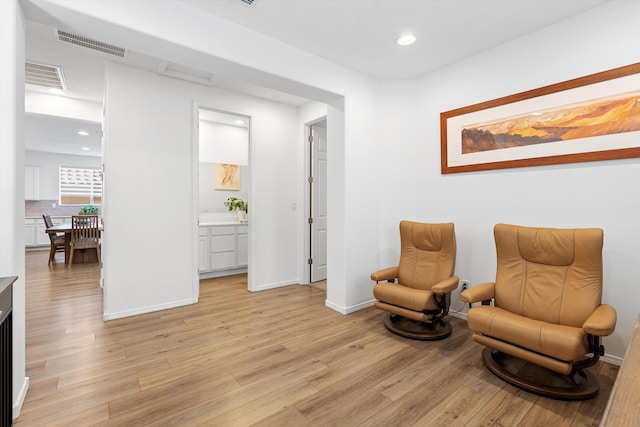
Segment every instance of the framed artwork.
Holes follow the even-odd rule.
[[[640,63],[626,66],[445,112],[440,114],[441,136],[441,174],[543,165],[640,157]]]
[[[214,163],[214,188],[217,190],[240,190],[240,166],[233,164]]]

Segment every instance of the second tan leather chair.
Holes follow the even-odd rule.
[[[470,308],[467,320],[475,341],[485,346],[483,357],[486,366],[494,373],[505,380],[524,389],[549,397],[570,400],[581,400],[595,396],[600,388],[596,379],[583,370],[596,363],[605,350],[600,344],[600,337],[610,335],[615,329],[616,313],[612,306],[601,303],[602,289],[602,264],[603,230],[594,228],[575,229],[538,228],[499,224],[494,227],[497,256],[497,270],[495,282],[475,286],[461,293],[461,299],[469,303],[482,302],[482,305]]]

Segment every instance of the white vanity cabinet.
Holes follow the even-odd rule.
[[[245,224],[230,224],[226,223],[203,226],[199,226],[199,271],[202,278],[215,277],[234,274],[243,273],[247,271],[248,259],[248,226]]]
[[[210,227],[203,227],[199,227],[198,248],[198,264],[199,272],[201,273],[210,271],[210,258],[209,241]]]
[[[248,225],[237,225],[237,267],[248,267]]]

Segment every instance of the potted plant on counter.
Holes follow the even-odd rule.
[[[83,206],[80,210],[79,215],[97,215],[99,211],[99,208],[95,206],[91,205],[86,205],[88,206]]]
[[[230,212],[232,211],[236,211],[238,215],[238,218],[241,223],[245,223],[249,221],[247,220],[248,208],[248,203],[241,199],[234,197],[229,197],[224,204]]]

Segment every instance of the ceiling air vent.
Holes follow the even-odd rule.
[[[37,86],[49,88],[54,88],[62,90],[66,90],[66,86],[61,68],[59,67],[49,65],[26,62],[25,65],[25,83]]]
[[[125,57],[125,49],[117,46],[91,39],[78,35],[60,30],[57,30],[58,39],[62,41],[111,55],[121,57]]]
[[[252,5],[254,1],[255,0],[240,0],[243,2],[249,5]]]
[[[164,60],[161,60],[158,69],[158,73],[167,76],[205,85],[210,86],[214,86],[218,77],[213,74]]]

